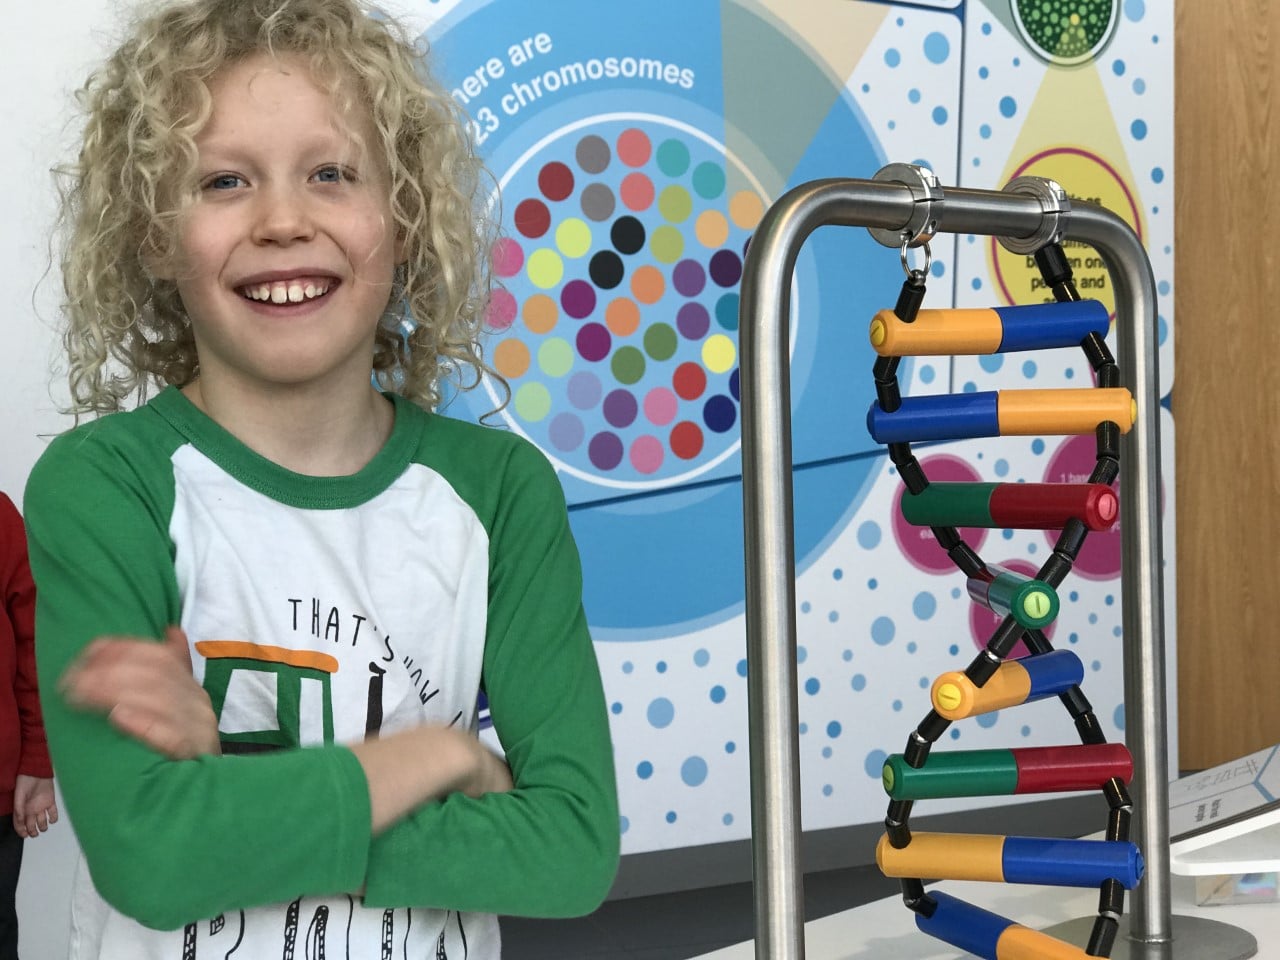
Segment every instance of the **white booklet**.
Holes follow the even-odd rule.
[[[1260,872],[1280,869],[1280,745],[1275,745],[1210,769],[1175,780],[1169,785],[1171,870],[1181,874],[1234,873]]]

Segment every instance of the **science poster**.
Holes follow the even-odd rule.
[[[491,301],[489,357],[512,391],[498,423],[531,439],[559,470],[585,569],[585,600],[609,701],[617,759],[625,853],[740,839],[750,835],[737,311],[745,250],[766,208],[790,187],[819,177],[870,177],[890,161],[928,165],[945,185],[998,189],[1017,175],[1045,176],[1121,215],[1148,247],[1159,289],[1161,396],[1169,397],[1172,368],[1172,5],[1138,0],[936,0],[897,4],[852,0],[652,0],[629,4],[573,0],[402,0],[422,26],[436,69],[471,119],[474,137],[494,176],[503,232],[494,255],[501,288]],[[926,531],[904,525],[896,508],[902,485],[864,424],[874,394],[867,329],[874,312],[893,306],[903,277],[898,256],[861,229],[821,227],[804,246],[794,273],[791,343],[803,815],[806,830],[872,822],[884,816],[881,766],[929,709],[928,688],[939,672],[963,668],[988,639],[997,619],[970,602],[963,578]],[[1091,535],[1066,583],[1051,640],[1082,658],[1087,694],[1109,739],[1124,739],[1119,532]],[[917,446],[931,480],[1081,481],[1093,467],[1094,439],[1041,436]],[[1044,301],[1035,266],[983,236],[939,236],[932,242],[927,307],[993,306]],[[1091,385],[1091,371],[1080,350],[904,361],[898,379],[910,395]],[[953,724],[939,749],[1026,746],[1075,742],[1071,720],[1053,700]],[[985,560],[1033,573],[1051,550],[1055,534],[996,529],[966,531]],[[1092,249],[1067,246],[1082,293],[1114,306],[1109,279]],[[449,414],[475,419],[500,404],[502,391],[488,384],[453,401]],[[1166,496],[1172,497],[1172,419],[1167,410],[1139,411],[1162,419]],[[932,802],[930,814],[994,801]]]

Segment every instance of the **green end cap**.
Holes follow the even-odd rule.
[[[1043,628],[1054,621],[1059,611],[1059,599],[1055,590],[1046,583],[1036,580],[1029,580],[1016,590],[1010,610],[1016,621],[1025,628],[1034,629]]]
[[[894,756],[886,760],[882,768],[882,784],[886,793],[892,798],[895,785],[897,781],[894,760],[901,762],[903,758],[900,756]]]

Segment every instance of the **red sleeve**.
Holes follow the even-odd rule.
[[[34,643],[35,590],[27,554],[25,530],[19,512],[6,495],[0,493],[0,542],[12,545],[10,556],[5,558],[2,581],[5,610],[14,630],[16,659],[15,695],[20,718],[21,746],[18,773],[36,777],[48,778],[53,776],[39,701]]]

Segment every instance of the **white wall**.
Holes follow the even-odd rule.
[[[56,273],[45,277],[55,203],[50,167],[66,156],[73,128],[72,93],[108,45],[107,26],[116,20],[114,5],[98,0],[40,0],[8,5],[0,35],[0,114],[6,134],[0,141],[0,169],[5,176],[4,204],[0,224],[0,451],[0,487],[19,504],[28,472],[45,445],[41,437],[64,429],[67,422],[55,412],[66,390],[51,377],[59,287]],[[26,844],[19,896],[21,954],[29,960],[53,960],[66,955],[70,882],[76,847],[66,818],[47,834]]]

